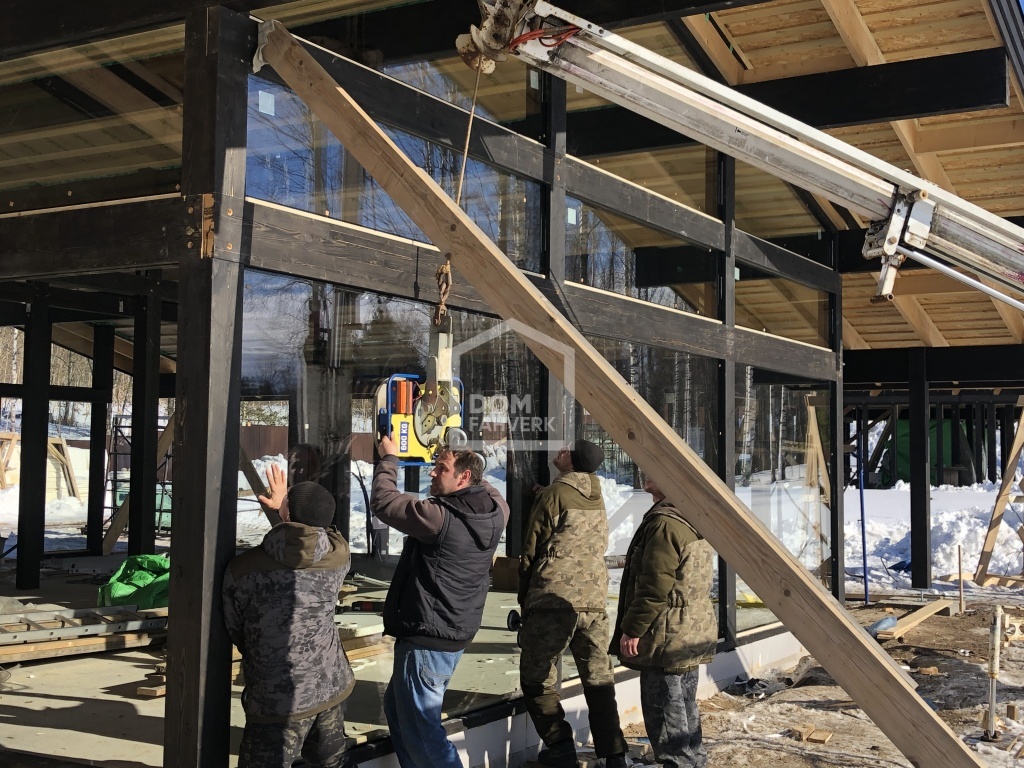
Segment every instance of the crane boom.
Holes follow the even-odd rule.
[[[872,222],[865,240],[864,257],[882,259],[878,295],[891,295],[895,272],[906,258],[947,265],[948,273],[982,291],[988,286],[959,270],[976,273],[998,284],[988,293],[1024,311],[1024,229],[945,190],[661,56],[543,0],[521,3],[513,24],[483,24],[486,36],[474,28],[472,42],[486,57],[501,58],[505,52],[669,128],[862,215]],[[492,9],[495,16],[510,4],[505,1]]]

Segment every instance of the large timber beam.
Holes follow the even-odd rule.
[[[819,129],[902,120],[1003,107],[1007,106],[1007,63],[1002,48],[977,51],[861,67],[750,84],[733,86],[741,93]],[[692,140],[647,118],[615,105],[568,113],[568,150],[573,154],[584,158],[695,144]],[[950,142],[1010,142],[1019,135],[1018,127],[1004,121],[985,133],[956,132],[929,133],[916,140],[924,154],[943,150]],[[516,129],[519,121],[506,124]],[[865,93],[873,94],[870,99],[862,98]]]
[[[392,198],[457,265],[491,307],[514,328],[548,369],[559,375],[576,398],[672,499],[687,509],[692,523],[758,593],[767,605],[792,631],[916,767],[959,768],[984,765],[914,691],[912,682],[864,630],[686,444],[496,246],[458,205],[421,169],[415,166],[281,25],[272,22],[264,27],[263,57]]]
[[[1018,387],[1024,384],[1024,356],[1019,345],[998,345],[982,347],[933,347],[925,350],[928,378],[933,388],[964,387]],[[847,389],[858,388],[880,389],[888,387],[900,389],[905,387],[911,376],[905,349],[849,350],[844,354],[844,377]]]

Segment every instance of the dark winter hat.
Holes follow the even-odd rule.
[[[333,522],[336,506],[335,499],[327,490],[315,482],[305,481],[292,486],[288,492],[288,511],[290,520],[309,526],[325,528],[330,526]]]
[[[600,466],[604,459],[604,454],[602,449],[594,443],[582,439],[575,441],[570,453],[573,469],[579,472],[595,472]]]

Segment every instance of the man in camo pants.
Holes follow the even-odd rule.
[[[348,543],[332,525],[336,501],[328,491],[314,482],[300,482],[287,491],[284,474],[273,465],[267,473],[272,495],[260,499],[280,512],[284,521],[270,529],[261,544],[233,558],[225,575],[223,589],[225,620],[230,637],[241,653],[245,687],[241,698],[247,718],[239,753],[239,768],[288,768],[300,755],[310,768],[339,768],[345,764],[344,704],[354,685],[354,675],[341,646],[333,612],[350,560]]]
[[[717,643],[718,629],[711,598],[714,552],[709,544],[692,528],[675,505],[667,499],[649,478],[644,485],[655,501],[637,529],[628,549],[620,589],[619,607],[611,648],[625,666],[640,670],[641,704],[646,728],[656,759],[666,768],[705,768],[707,762],[696,698],[700,664],[710,661]]]
[[[608,575],[604,560],[608,537],[607,518],[599,478],[593,473],[603,461],[603,451],[594,444],[582,439],[558,452],[553,464],[561,474],[538,495],[528,520],[520,566],[519,602],[522,608],[520,684],[532,722],[546,747],[537,758],[542,765],[569,768],[578,767],[573,730],[566,720],[558,695],[556,662],[568,647],[575,658],[589,711],[590,728],[597,756],[605,758],[608,768],[628,765],[625,755],[627,747],[619,723],[612,664],[608,652],[609,622],[606,610]]]

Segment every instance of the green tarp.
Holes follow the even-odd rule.
[[[168,603],[169,573],[169,557],[165,555],[137,555],[128,557],[107,583],[98,589],[98,606],[135,605],[140,609],[166,607]]]

